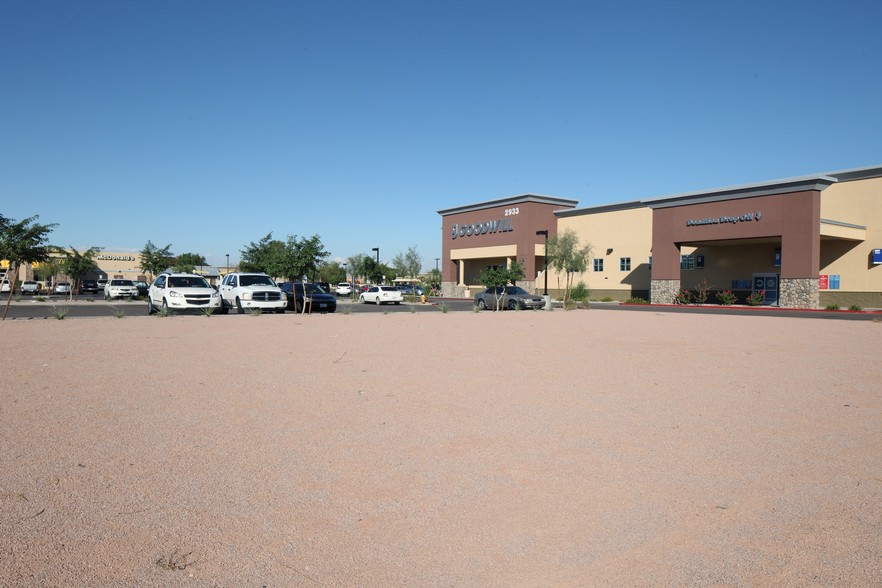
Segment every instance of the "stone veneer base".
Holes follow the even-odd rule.
[[[820,301],[818,278],[781,278],[779,286],[779,307],[784,308],[818,308]]]
[[[674,304],[676,296],[680,289],[680,280],[651,280],[650,301],[653,304]]]

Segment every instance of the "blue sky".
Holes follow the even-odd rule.
[[[40,222],[57,223],[51,242],[81,248],[100,246],[113,251],[140,250],[149,240],[176,253],[196,252],[219,265],[271,231],[275,239],[318,234],[334,259],[379,249],[383,262],[415,245],[428,270],[441,253],[441,209],[529,192],[575,199],[588,206],[882,163],[882,3],[875,1],[679,2],[431,1],[75,1],[5,0],[0,6],[0,213],[17,220],[39,214]]]

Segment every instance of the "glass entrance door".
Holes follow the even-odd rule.
[[[764,305],[777,305],[779,298],[779,280],[780,274],[774,273],[755,273],[753,276],[753,291],[764,291]]]

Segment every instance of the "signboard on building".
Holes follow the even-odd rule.
[[[823,274],[819,276],[819,289],[822,290],[827,290],[829,287],[829,275]]]

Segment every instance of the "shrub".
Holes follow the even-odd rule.
[[[113,313],[115,317],[121,319],[125,317],[126,315],[123,311],[119,310],[117,310]]]
[[[704,279],[696,286],[696,291],[694,297],[694,302],[697,304],[705,304],[708,298],[708,294],[710,290],[711,286],[708,284],[706,279]]]
[[[828,310],[839,310],[840,308],[841,307],[837,304],[830,304],[825,307],[827,311]]]
[[[674,304],[686,305],[690,304],[692,299],[692,293],[688,290],[681,290],[674,296]]]
[[[628,304],[649,304],[649,301],[644,299],[640,297],[631,297],[625,301],[627,305]]]
[[[605,296],[605,297],[601,299],[601,302],[611,302],[615,300],[613,298],[609,296]]]
[[[213,315],[215,311],[215,307],[204,307],[200,308],[200,313],[204,316],[209,317]]]
[[[53,317],[59,320],[63,320],[69,312],[69,309],[65,307],[59,307],[53,306],[49,309]]]
[[[733,305],[737,299],[736,295],[730,290],[726,290],[716,294],[716,297],[719,304],[724,305]]]
[[[449,309],[449,308],[446,304],[442,303],[441,302],[438,306],[439,310],[443,313],[448,313]]]
[[[765,300],[765,295],[764,290],[755,290],[748,296],[746,301],[748,305],[753,306],[759,306],[763,304]]]
[[[577,301],[583,301],[589,299],[590,291],[582,280],[571,290],[570,295],[570,299]]]
[[[854,311],[861,311],[862,309],[862,307],[858,305],[851,305],[849,308],[849,310]]]

